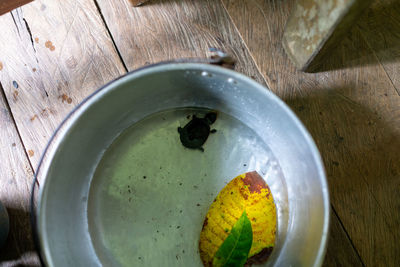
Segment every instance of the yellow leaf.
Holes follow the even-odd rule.
[[[232,228],[241,216],[246,209],[247,216],[251,223],[253,234],[253,242],[248,257],[248,263],[264,261],[270,254],[274,245],[276,229],[276,210],[273,198],[270,189],[263,179],[257,172],[253,171],[240,175],[234,179],[223,188],[211,205],[205,219],[199,242],[200,255],[203,262],[204,266],[212,266],[213,259],[215,254],[224,241],[228,236]]]

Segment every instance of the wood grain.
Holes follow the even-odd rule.
[[[398,30],[400,27],[400,1],[394,0],[376,0],[371,8],[368,9],[364,16],[360,18],[358,25],[362,35],[369,46],[383,66],[385,70],[400,96],[400,31]]]
[[[40,156],[44,147],[55,128],[71,109],[92,92],[102,85],[124,73],[125,71],[93,1],[89,0],[77,1],[36,1],[1,17],[2,34],[5,38],[0,37],[0,60],[3,66],[0,72],[0,79],[25,146],[33,166],[36,167]]]
[[[39,264],[38,258],[33,245],[31,233],[29,212],[30,206],[30,193],[33,180],[33,173],[16,128],[0,85],[0,174],[0,200],[7,209],[10,217],[10,232],[5,245],[0,251],[0,266],[33,266]]]
[[[53,131],[68,112],[85,97],[106,82],[123,74],[125,70],[114,48],[111,40],[97,11],[96,7],[92,1],[34,1],[36,2],[0,17],[1,30],[0,43],[0,80],[26,149],[25,154],[20,142],[14,141],[19,137],[15,132],[9,133],[9,137],[1,138],[0,142],[5,142],[0,152],[2,157],[1,179],[6,179],[7,187],[0,186],[2,200],[9,208],[12,223],[10,239],[0,257],[1,264],[15,266],[20,264],[30,266],[39,264],[32,245],[28,210],[32,173],[26,154],[34,167],[36,167],[41,153]],[[12,123],[2,124],[8,118],[3,116],[0,127],[1,133],[13,129]],[[12,143],[16,143],[15,151],[3,150],[3,147],[9,147]],[[4,176],[8,173],[12,176]]]
[[[225,5],[247,44],[263,74],[269,82],[271,89],[286,101],[294,110],[312,134],[320,150],[325,162],[329,181],[332,203],[364,264],[368,266],[398,266],[400,251],[396,243],[400,235],[398,226],[400,201],[398,197],[400,182],[400,160],[398,156],[400,149],[400,98],[383,68],[375,58],[371,57],[372,52],[358,29],[353,29],[325,62],[325,69],[344,69],[316,74],[307,74],[296,71],[284,53],[281,43],[283,28],[294,1],[265,1],[261,0],[245,1],[224,0]],[[337,257],[338,265],[343,265]]]
[[[234,56],[237,60],[237,69],[260,82],[265,83],[243,41],[230,20],[220,1],[204,0],[195,0],[179,1],[173,0],[159,1],[153,1],[139,8],[133,8],[124,0],[109,1],[98,0],[99,6],[117,46],[128,69],[131,70],[150,63],[174,59],[196,57],[205,57],[209,55],[208,50],[212,47],[220,49]]]
[[[326,257],[323,266],[326,267],[330,267],[353,266],[351,267],[359,266],[363,266],[363,264],[356,252],[345,232],[345,231],[340,222],[339,219],[334,211],[331,211],[331,216],[330,233],[328,241]]]

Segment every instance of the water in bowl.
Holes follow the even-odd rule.
[[[204,151],[188,149],[181,144],[177,128],[182,127],[190,121],[189,115],[195,114],[201,118],[210,110],[194,108],[185,108],[166,111],[152,115],[131,126],[116,139],[103,156],[92,179],[88,202],[88,217],[89,229],[93,245],[98,256],[103,265],[110,266],[202,266],[198,249],[198,242],[204,218],[211,203],[222,188],[232,179],[241,173],[256,170],[265,178],[271,189],[276,203],[278,215],[278,239],[282,237],[287,225],[287,196],[286,187],[278,162],[265,142],[250,128],[240,121],[226,114],[219,112],[216,122],[210,126],[218,131],[210,135],[204,146]]]

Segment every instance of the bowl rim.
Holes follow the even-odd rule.
[[[270,98],[281,108],[285,111],[298,129],[299,129],[312,153],[318,172],[321,184],[324,211],[323,216],[323,225],[319,248],[314,261],[314,266],[321,266],[325,257],[330,225],[330,209],[329,192],[327,180],[322,158],[316,145],[311,135],[300,120],[286,103],[271,91],[267,85],[260,84],[246,75],[233,70],[213,65],[202,63],[190,60],[186,61],[166,61],[148,65],[139,68],[128,72],[110,81],[94,91],[86,97],[76,106],[70,111],[53,132],[42,153],[35,173],[31,191],[30,205],[31,223],[32,234],[35,248],[38,253],[41,264],[49,263],[46,259],[45,245],[41,236],[38,224],[38,214],[40,212],[43,184],[39,186],[39,174],[43,177],[47,177],[46,173],[59,144],[63,140],[63,136],[67,134],[72,125],[87,108],[105,95],[110,91],[117,88],[121,84],[135,78],[152,73],[163,71],[195,69],[203,71],[215,71],[243,81],[252,85],[255,90],[259,90]],[[44,174],[40,174],[40,170],[45,168]],[[38,193],[36,202],[36,193]]]

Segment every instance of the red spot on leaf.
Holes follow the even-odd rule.
[[[261,193],[261,189],[265,188],[269,188],[268,187],[264,179],[255,171],[251,172],[246,173],[246,176],[241,180],[245,183],[244,184],[248,186],[250,192],[252,193],[257,192],[257,193]]]

